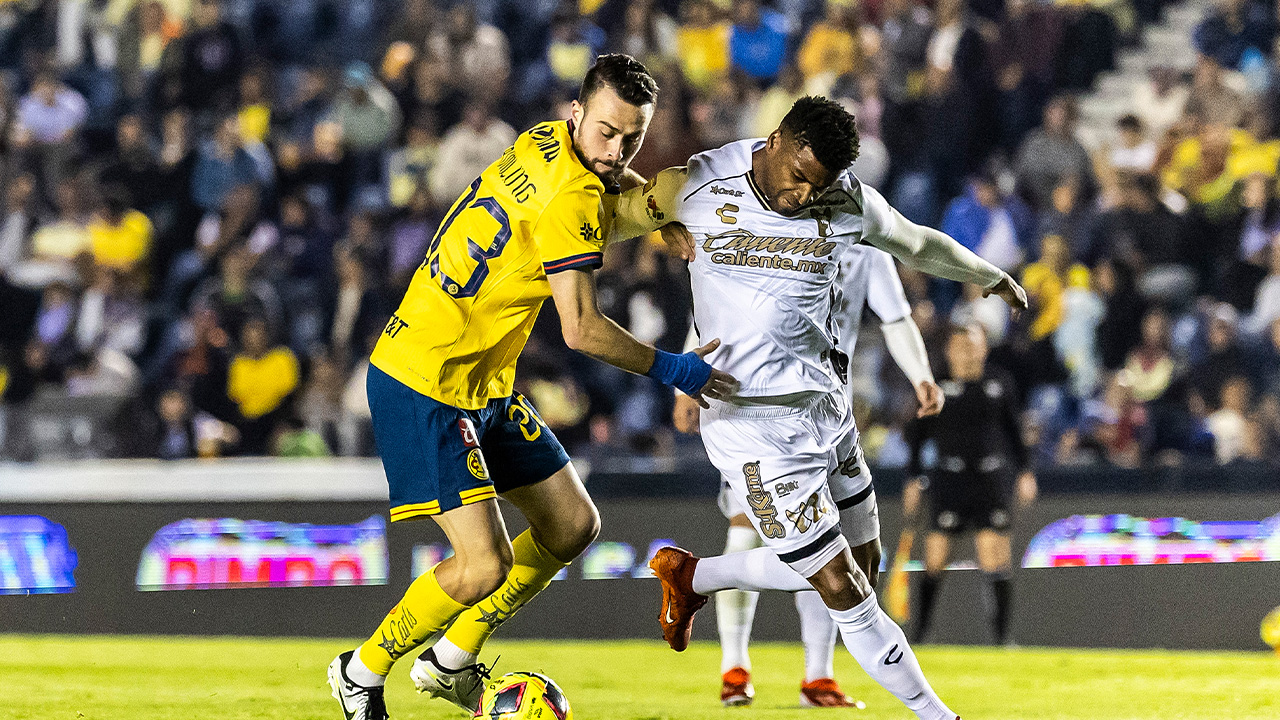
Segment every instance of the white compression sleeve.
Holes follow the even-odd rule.
[[[748,649],[755,610],[759,596],[758,592],[731,589],[718,592],[715,597],[717,625],[722,652],[721,674],[739,666],[749,671],[751,667]],[[728,530],[724,553],[728,555],[762,547],[762,542],[757,532],[752,527],[731,526]]]
[[[895,362],[914,386],[924,381],[935,381],[930,366],[924,341],[918,327],[909,315],[895,322],[881,325],[881,329],[884,335],[888,350]]]
[[[929,274],[947,279],[976,284],[985,288],[992,288],[1004,275],[1003,271],[980,257],[943,232],[913,223],[895,209],[891,209],[892,225],[890,232],[882,235],[868,235],[864,238],[866,242],[891,254],[908,266]]]
[[[795,604],[800,618],[802,642],[804,646],[805,666],[805,682],[812,682],[821,679],[834,677],[833,663],[834,649],[838,631],[828,609],[816,591],[806,591],[794,594]]]
[[[722,590],[734,588],[753,591],[772,590],[795,592],[814,589],[810,583],[788,565],[780,560],[775,552],[766,546],[754,550],[704,558],[700,559],[696,565],[692,584],[695,592],[706,595]]]

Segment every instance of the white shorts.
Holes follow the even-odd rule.
[[[878,515],[869,471],[860,449],[847,398],[840,390],[820,397],[806,407],[751,406],[741,407],[714,401],[701,415],[701,432],[710,459],[717,468],[728,491],[722,491],[721,509],[728,517],[745,513],[768,546],[802,575],[809,578],[847,546],[864,544],[879,536]],[[840,512],[851,507],[862,520],[842,534]]]

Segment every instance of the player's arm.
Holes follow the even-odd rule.
[[[911,308],[904,291],[892,257],[885,253],[872,251],[867,293],[868,304],[880,320],[888,351],[895,362],[912,384],[920,404],[916,416],[921,418],[936,415],[943,409],[944,396],[934,379],[923,338],[911,315]]]
[[[732,396],[737,390],[738,382],[726,373],[714,369],[702,359],[721,345],[718,339],[692,351],[681,354],[668,353],[642,343],[599,310],[594,279],[589,269],[573,269],[549,275],[552,294],[560,319],[564,340],[571,349],[633,373],[652,377],[683,392],[705,406],[704,396],[720,399]]]
[[[677,391],[674,398],[673,417],[673,424],[680,433],[695,434],[699,433],[700,407],[697,401],[681,392]],[[687,352],[698,347],[698,335],[696,326],[691,320],[683,350]]]
[[[863,238],[866,242],[889,253],[907,265],[923,272],[950,280],[976,284],[984,289],[984,295],[997,294],[1016,311],[1026,310],[1027,306],[1026,293],[1011,276],[980,257],[943,232],[911,222],[894,209],[873,189],[863,186],[863,214],[865,224]]]
[[[737,389],[737,382],[726,373],[714,370],[701,358],[719,346],[718,340],[694,351],[681,354],[667,353],[642,343],[600,312],[592,269],[601,265],[605,240],[599,233],[599,194],[586,187],[570,187],[560,192],[544,209],[533,230],[561,323],[563,337],[570,348],[633,373],[648,375],[701,401],[702,394],[715,398],[731,396]]]
[[[665,169],[640,186],[623,191],[615,208],[610,243],[623,240],[661,230],[663,239],[671,254],[686,260],[692,260],[694,255],[693,237],[677,220],[681,194],[688,176],[687,167],[680,166]]]

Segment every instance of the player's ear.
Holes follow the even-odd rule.
[[[575,125],[580,127],[585,113],[585,106],[577,99],[571,100],[571,115]]]
[[[771,152],[777,149],[781,141],[781,127],[773,131],[768,137],[766,142],[766,146]]]

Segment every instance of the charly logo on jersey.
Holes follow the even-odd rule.
[[[830,264],[829,260],[838,244],[823,237],[808,237],[758,236],[745,229],[735,229],[707,235],[702,242],[702,249],[710,254],[710,261],[716,264],[786,270],[816,274],[825,274]]]

